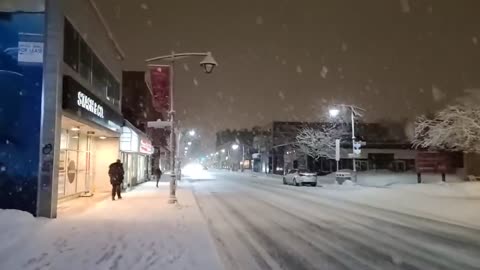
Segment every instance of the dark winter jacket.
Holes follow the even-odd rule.
[[[154,172],[157,177],[161,177],[162,173],[162,172],[158,167],[157,170],[156,168]]]
[[[120,184],[123,182],[124,178],[124,171],[122,163],[116,162],[114,163],[112,163],[109,167],[109,171],[110,181],[112,185],[119,184]]]

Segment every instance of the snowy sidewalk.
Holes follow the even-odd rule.
[[[155,188],[155,182],[148,182],[123,195],[124,199],[115,201],[104,200],[82,213],[67,215],[55,220],[36,219],[24,212],[0,209],[0,269],[119,269],[143,269],[221,269],[220,261],[206,224],[201,215],[189,185],[180,186],[177,191],[178,205],[168,205],[168,184],[163,182],[160,188]]]

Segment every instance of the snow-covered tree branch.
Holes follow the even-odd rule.
[[[296,137],[296,142],[297,146],[301,151],[315,159],[326,158],[335,158],[335,140],[341,138],[344,133],[343,129],[340,125],[334,124],[328,124],[320,128],[313,128],[309,127],[301,129]]]
[[[461,104],[449,106],[440,111],[432,118],[422,116],[418,118],[415,123],[415,135],[412,142],[415,148],[424,148],[438,150],[469,152],[475,152],[480,153],[480,107],[473,104]]]

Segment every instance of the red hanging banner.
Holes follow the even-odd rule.
[[[170,103],[171,71],[171,66],[167,65],[156,65],[154,66],[150,66],[150,76],[152,89],[152,93],[153,97],[152,100],[154,109],[158,112],[164,113],[170,111]]]

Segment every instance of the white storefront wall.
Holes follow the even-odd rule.
[[[130,188],[147,180],[148,176],[147,170],[148,166],[148,158],[153,152],[153,147],[151,141],[144,136],[138,133],[132,128],[125,126],[122,129],[122,134],[120,138],[120,150],[122,153],[122,160],[125,172],[124,188]]]

